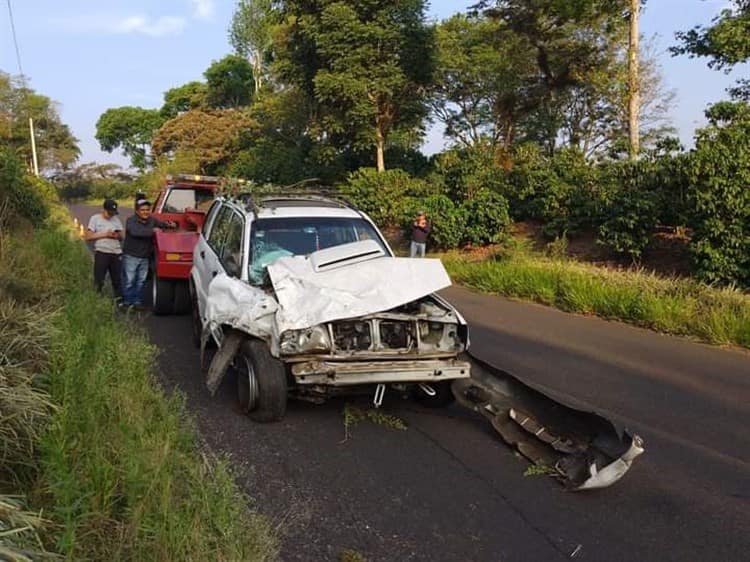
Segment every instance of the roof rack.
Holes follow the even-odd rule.
[[[274,201],[307,201],[333,204],[341,208],[347,208],[357,212],[361,211],[350,202],[336,189],[325,187],[307,188],[297,187],[302,183],[311,180],[304,180],[290,186],[252,186],[247,189],[234,194],[229,198],[242,204],[247,211],[253,211],[257,214],[261,207],[270,206],[265,204]]]

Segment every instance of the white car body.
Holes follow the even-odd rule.
[[[429,393],[429,386],[471,376],[469,363],[458,358],[468,345],[468,327],[459,313],[434,292],[451,284],[440,260],[397,258],[371,220],[363,213],[340,202],[321,198],[276,197],[262,200],[259,205],[219,198],[210,210],[195,251],[191,280],[202,331],[220,344],[228,327],[265,342],[272,356],[285,364],[291,390],[308,397],[323,397],[342,389],[362,385],[420,385]],[[281,242],[293,247],[309,244],[312,251],[299,254],[280,246]],[[342,238],[342,233],[349,237],[341,243],[323,238]]]

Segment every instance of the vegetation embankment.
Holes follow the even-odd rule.
[[[73,560],[263,560],[275,557],[276,544],[268,522],[248,509],[248,502],[235,485],[227,463],[202,452],[180,395],[165,395],[154,376],[155,351],[138,326],[118,318],[110,302],[90,289],[90,259],[84,247],[70,236],[68,215],[48,194],[38,216],[30,216],[25,207],[15,207],[19,193],[33,198],[32,181],[22,175],[17,160],[6,150],[0,166],[0,201],[8,211],[2,217],[0,239],[0,444],[3,453],[0,468],[0,557],[42,556],[51,551]]]
[[[565,259],[547,257],[520,250],[511,250],[481,261],[473,260],[456,252],[444,254],[443,261],[453,280],[464,285],[484,292],[503,295],[557,307],[565,311],[597,315],[605,318],[618,320],[666,333],[696,337],[704,341],[717,344],[731,344],[750,347],[750,296],[732,288],[714,288],[691,279],[666,278],[644,271],[622,271],[603,268]]]

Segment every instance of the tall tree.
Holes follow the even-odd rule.
[[[252,101],[254,93],[253,69],[248,61],[239,55],[228,55],[218,61],[214,61],[204,73],[207,83],[206,101],[212,108],[236,108],[249,105]]]
[[[446,126],[446,134],[460,145],[471,146],[483,139],[488,140],[492,146],[510,147],[514,140],[518,124],[523,116],[536,107],[537,102],[530,91],[537,73],[536,63],[531,47],[525,39],[508,28],[503,22],[481,16],[471,17],[456,15],[437,26],[437,67],[431,102],[434,116]]]
[[[628,110],[629,149],[631,159],[636,159],[640,150],[639,128],[640,100],[639,60],[640,58],[639,45],[640,31],[639,24],[640,4],[641,0],[630,0],[629,19],[628,75],[628,89],[629,93]]]
[[[538,108],[528,123],[526,134],[529,139],[538,141],[550,152],[554,151],[562,125],[561,100],[565,93],[574,88],[584,86],[590,73],[606,67],[610,60],[608,56],[611,43],[620,39],[624,23],[624,8],[622,0],[481,0],[476,8],[501,21],[512,31],[525,38],[537,64],[537,74],[535,83],[529,87],[529,98],[538,97]]]
[[[273,0],[240,0],[234,11],[229,31],[229,40],[236,53],[241,56],[248,58],[253,68],[254,90],[256,97],[259,92],[268,74],[268,64],[273,44],[273,26],[278,23],[278,13],[273,7]]]
[[[731,0],[731,7],[726,8],[715,18],[710,26],[697,26],[688,31],[675,33],[681,44],[670,49],[673,55],[687,54],[691,57],[703,57],[709,59],[709,67],[729,72],[738,64],[750,61],[750,0]],[[735,87],[728,90],[732,97],[738,100],[750,102],[750,79],[740,79]]]
[[[248,129],[255,126],[247,111],[236,109],[219,110],[190,110],[166,122],[154,135],[152,144],[154,156],[173,156],[178,153],[188,153],[195,159],[201,173],[217,173],[239,152],[241,135]]]
[[[67,125],[62,122],[56,104],[48,97],[37,93],[26,85],[24,81],[0,71],[0,144],[7,144],[29,164],[32,160],[28,118],[34,119],[35,137],[39,168],[47,173],[53,173],[70,167],[77,159],[80,153],[78,142]]]
[[[287,0],[280,3],[283,17],[279,37],[277,70],[282,79],[297,84],[315,100],[318,123],[321,129],[321,138],[330,140],[337,137],[361,147],[368,145],[375,148],[375,159],[378,170],[385,170],[385,152],[391,133],[398,129],[412,129],[421,125],[427,113],[425,99],[432,76],[433,46],[433,32],[425,23],[425,0],[351,0],[346,2],[331,0]]]
[[[750,0],[730,0],[732,7],[725,8],[713,21],[711,26],[697,26],[688,31],[675,33],[681,44],[670,49],[673,54],[687,54],[692,57],[704,57],[709,59],[708,65],[712,68],[730,70],[734,65],[747,61],[750,57]]]
[[[183,85],[170,89],[164,93],[164,102],[160,111],[165,118],[172,118],[191,109],[199,108],[206,105],[207,91],[207,86],[204,82],[192,81]]]
[[[140,107],[124,106],[106,110],[97,121],[95,137],[98,141],[102,150],[112,152],[118,148],[131,159],[132,165],[140,170],[144,170],[150,163],[149,152],[152,136],[165,121],[165,117],[156,109],[145,109]]]

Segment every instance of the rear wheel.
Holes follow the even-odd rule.
[[[445,407],[454,402],[455,398],[451,389],[452,381],[441,381],[441,382],[429,384],[428,387],[434,392],[434,396],[429,394],[419,386],[415,387],[414,394],[415,400],[426,407],[433,408],[438,408]]]
[[[186,314],[190,311],[191,307],[190,289],[187,281],[178,280],[174,281],[175,286],[174,291],[174,295],[173,314],[182,315]]]
[[[242,344],[236,357],[234,366],[237,374],[237,381],[238,401],[241,410],[254,420],[260,422],[266,422],[277,421],[283,418],[286,410],[288,392],[285,368],[282,362],[276,359],[271,355],[267,345],[259,340],[247,340]]]
[[[157,315],[169,315],[174,313],[175,287],[175,282],[170,279],[163,279],[159,277],[157,272],[154,272],[152,283],[152,290],[153,312]]]

